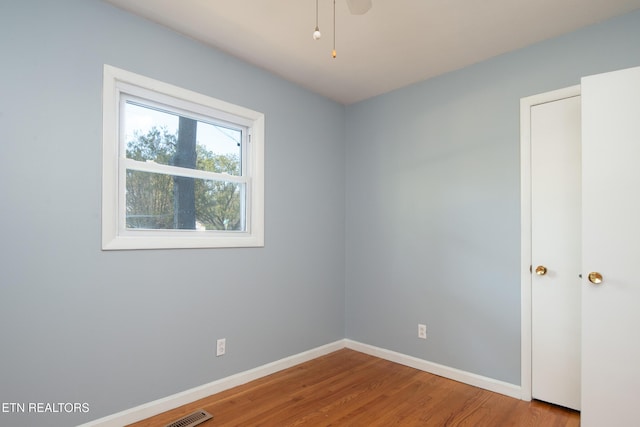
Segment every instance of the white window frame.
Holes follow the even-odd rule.
[[[264,240],[264,114],[198,93],[105,64],[103,88],[103,157],[102,186],[102,250],[189,248],[263,247]],[[126,158],[124,131],[120,125],[121,101],[127,97],[134,97],[169,106],[174,110],[189,112],[191,116],[202,116],[236,124],[246,129],[247,136],[242,145],[243,155],[242,176],[224,175],[224,180],[246,184],[245,231],[157,230],[134,230],[125,228],[125,187],[126,169],[132,166],[132,161]],[[135,170],[163,171],[173,175],[179,175],[173,166],[155,164],[143,165],[137,163]],[[207,174],[194,169],[190,177],[206,178]]]

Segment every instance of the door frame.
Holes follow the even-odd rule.
[[[530,269],[532,260],[531,239],[531,134],[531,118],[530,111],[533,106],[581,95],[580,84],[569,87],[522,98],[520,102],[520,135],[521,185],[521,399],[527,401],[532,400],[532,299],[531,295],[532,289],[532,274]]]

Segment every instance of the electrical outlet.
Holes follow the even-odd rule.
[[[426,325],[424,324],[418,324],[418,337],[421,339],[426,339],[427,337]]]
[[[216,356],[221,356],[225,354],[226,350],[226,339],[224,338],[222,338],[217,340],[216,351]]]

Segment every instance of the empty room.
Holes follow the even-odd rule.
[[[0,179],[3,233],[0,245],[0,426],[42,426],[331,426],[554,425],[600,427],[636,425],[634,406],[640,383],[640,346],[636,330],[640,322],[640,283],[633,269],[640,254],[640,167],[640,0],[509,1],[373,0],[4,0],[0,2]]]

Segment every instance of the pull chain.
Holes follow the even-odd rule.
[[[335,0],[333,0],[333,43],[332,58],[336,59],[337,54],[335,45],[336,35],[336,11]]]

